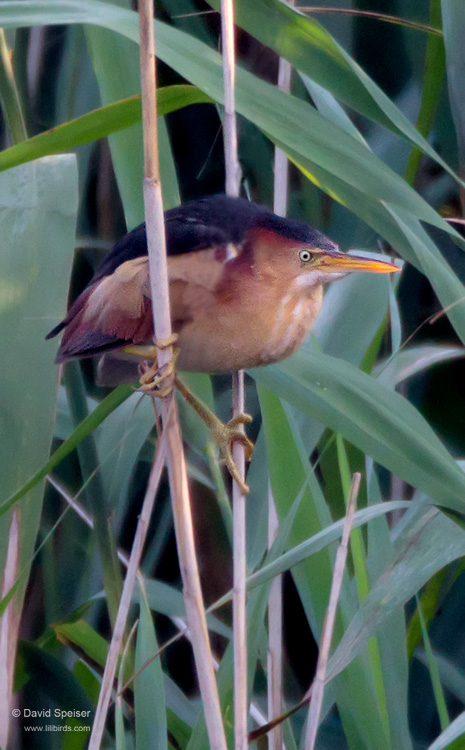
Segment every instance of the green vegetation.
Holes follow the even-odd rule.
[[[453,0],[355,0],[319,4],[327,13],[303,14],[276,0],[235,0],[239,59],[236,100],[244,195],[271,205],[274,145],[285,151],[291,161],[289,215],[309,221],[345,247],[398,256],[406,262],[400,280],[374,275],[350,276],[330,287],[311,339],[293,357],[277,365],[248,372],[247,395],[256,446],[248,474],[248,652],[252,731],[267,714],[267,601],[273,577],[284,573],[283,712],[300,703],[313,678],[351,479],[360,470],[362,481],[328,666],[326,691],[316,747],[379,750],[465,748],[465,698],[463,616],[465,537],[464,410],[465,266],[461,224],[445,220],[462,217],[465,167],[465,8]],[[112,242],[143,219],[142,146],[137,15],[127,0],[2,0],[0,8],[0,97],[2,120],[0,163],[0,337],[2,356],[0,371],[0,663],[2,667],[0,746],[6,747],[6,727],[10,722],[10,746],[75,750],[85,747],[110,639],[125,567],[118,562],[130,549],[158,436],[151,400],[123,385],[111,393],[95,386],[93,362],[64,367],[62,385],[54,362],[55,344],[43,338],[65,313],[70,277],[72,298],[83,288]],[[174,543],[168,486],[161,483],[117,674],[117,695],[108,718],[104,747],[205,750],[208,742],[188,640],[176,637],[186,618]],[[221,130],[223,92],[217,0],[161,0],[156,2],[159,72],[160,158],[165,209],[202,194],[222,191],[224,182]],[[228,741],[232,743],[231,516],[227,495],[229,480],[222,476],[206,430],[193,412],[179,403],[196,526],[200,571],[207,605],[213,605],[208,620]],[[230,415],[230,379],[189,375],[188,384],[223,417]],[[304,747],[306,706],[286,718],[282,731],[287,750]],[[55,722],[71,731],[28,734],[24,726],[54,724],[53,711],[90,711],[90,719],[69,715]],[[278,54],[294,67],[291,95],[276,88]],[[269,485],[280,517],[276,541],[268,550],[267,525]],[[398,22],[328,11],[333,7],[395,15]],[[92,530],[75,510],[78,502],[96,522]],[[52,717],[27,719],[24,710],[51,710]],[[261,750],[268,740],[260,737],[250,745]],[[22,718],[10,716],[17,705]]]

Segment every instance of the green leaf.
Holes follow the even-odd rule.
[[[140,94],[140,79],[139,56],[134,54],[133,46],[127,39],[113,34],[107,30],[90,25],[85,27],[85,34],[93,67],[97,80],[102,104],[107,105],[122,98]],[[120,194],[122,199],[127,227],[131,228],[141,223],[144,219],[143,190],[143,140],[141,123],[139,122],[130,128],[113,133],[109,138],[112,160]],[[123,12],[130,7],[128,0],[118,0],[117,4],[108,7],[115,8],[123,6],[119,9]]]
[[[247,589],[251,590],[297,565],[311,555],[315,554],[333,542],[341,538],[344,522],[344,518],[324,528],[319,532],[287,551],[272,562],[267,558],[260,569],[247,578]],[[404,510],[409,507],[409,503],[405,501],[391,501],[370,506],[355,512],[352,527],[356,528],[368,523],[374,519],[397,510]],[[224,602],[231,599],[232,591],[220,600]]]
[[[103,668],[106,661],[108,649],[108,642],[101,636],[87,623],[83,620],[77,620],[75,621],[56,624],[51,626],[58,640],[65,645],[69,646],[79,653],[80,652],[95,665]]]
[[[414,486],[425,491],[440,504],[463,513],[465,509],[463,499],[465,488],[465,476],[422,416],[407,400],[385,388],[373,378],[361,372],[348,363],[319,353],[300,351],[283,364],[250,371],[257,382],[266,386],[304,413],[338,432],[382,465]]]
[[[461,165],[465,164],[465,52],[463,41],[465,30],[465,18],[462,5],[454,0],[442,0],[441,5],[443,24],[444,41],[446,53],[447,77],[450,104],[456,130]]]
[[[46,155],[66,152],[86,143],[89,143],[136,124],[141,121],[141,111],[140,96],[136,95],[100,108],[76,118],[0,152],[0,171],[4,170]],[[176,85],[158,89],[157,98],[159,115],[164,115],[191,104],[208,102],[212,100],[198,89],[188,85]]]
[[[286,151],[291,150],[365,194],[403,208],[417,218],[431,223],[458,237],[457,233],[406,183],[349,134],[329,121],[305,102],[278,90],[239,67],[237,73],[236,110],[262,129]],[[6,0],[0,7],[0,24],[5,27],[67,23],[87,23],[111,29],[137,43],[139,36],[136,14],[119,7],[94,0],[63,0],[60,4],[55,0],[31,0],[26,4],[20,0]],[[157,53],[160,58],[188,80],[197,85],[216,101],[223,103],[223,86],[221,58],[217,52],[181,31],[157,22]],[[125,184],[123,173],[120,184]]]
[[[87,711],[87,716],[79,717],[78,721],[85,725],[91,725],[94,707],[76,678],[71,671],[54,656],[32,643],[22,641],[19,646],[20,653],[24,661],[24,667],[29,678],[34,680],[41,690],[53,700],[62,711]]]
[[[431,745],[426,750],[444,750],[449,747],[454,740],[461,738],[465,735],[465,710],[453,721],[445,731],[441,733]],[[458,750],[461,745],[459,746],[453,746]],[[452,750],[451,746],[450,750]]]
[[[450,723],[450,720],[444,693],[440,677],[438,664],[435,656],[422,610],[421,603],[417,595],[416,601],[421,627],[423,640],[426,656],[427,668],[429,672],[431,681],[441,728],[444,732]]]
[[[0,464],[2,468],[2,495],[22,498],[24,494],[19,490],[31,473],[38,472],[48,456],[54,432],[55,408],[58,371],[53,361],[54,352],[44,344],[44,337],[52,321],[66,305],[67,285],[73,255],[76,216],[78,204],[76,161],[73,155],[46,158],[0,175],[0,228],[3,241],[0,257],[0,341],[3,353],[0,380],[2,407],[0,414]],[[20,505],[17,573],[22,573],[19,582],[6,597],[14,594],[19,614],[40,520],[43,486],[38,486],[42,473],[34,484],[35,490]],[[4,517],[0,519],[0,564],[3,569],[8,540],[10,517]],[[10,646],[14,648],[14,636]]]
[[[422,345],[405,349],[400,351],[386,361],[378,364],[373,370],[373,374],[379,378],[377,379],[388,387],[394,387],[407,379],[416,375],[429,368],[435,364],[447,362],[465,357],[465,349],[460,347],[427,345]]]
[[[326,678],[331,679],[347,666],[376,632],[378,628],[395,609],[412,598],[434,573],[449,563],[465,555],[465,532],[447,517],[431,507],[396,545],[396,558],[392,566],[382,574],[359,609],[329,663]],[[447,544],[442,543],[447,538]]]
[[[135,680],[134,685],[136,732],[136,750],[163,750],[167,748],[167,732],[165,698],[163,675],[160,660],[155,658],[141,671]],[[142,584],[139,583],[140,600],[139,621],[137,636],[135,663],[136,672],[141,669],[147,660],[159,650],[151,614]]]
[[[401,135],[453,174],[451,170],[395,104],[330,34],[325,28],[314,19],[277,0],[235,0],[235,22],[253,36],[290,62],[299,71],[306,74],[318,84],[329,91],[352,109]],[[219,0],[208,0],[212,6],[218,8]],[[462,39],[459,31],[456,40]]]
[[[182,592],[164,582],[153,579],[144,579],[144,596],[147,601],[149,608],[154,611],[165,615],[169,617],[180,617],[186,620],[186,615],[184,601]],[[232,633],[231,629],[217,618],[211,614],[207,616],[207,623],[209,630],[220,634],[226,638],[231,639]]]
[[[330,514],[313,472],[308,466],[308,459],[301,445],[298,433],[291,421],[287,419],[285,412],[276,395],[259,387],[259,394],[266,439],[270,476],[276,507],[281,520],[288,524],[288,517],[293,510],[293,501],[302,493],[303,497],[288,535],[289,544],[304,543],[307,536],[315,536],[330,523]],[[379,703],[368,654],[358,661],[332,685],[332,700],[336,700],[346,734],[351,737],[350,745],[371,747],[382,737],[382,745],[387,743],[387,724]],[[319,642],[329,600],[333,570],[333,550],[327,548],[308,558],[292,571],[293,576],[314,637]],[[345,626],[354,614],[354,601],[348,579],[344,578],[335,625],[334,640],[341,638]],[[328,709],[332,701],[328,695],[327,701]],[[287,556],[282,554],[280,561]]]
[[[107,396],[85,420],[81,422],[70,437],[62,443],[58,449],[52,454],[49,460],[16,491],[0,504],[0,516],[4,513],[29,492],[69,454],[76,448],[85,437],[89,434],[120,404],[133,393],[131,386],[119,386]],[[45,344],[41,343],[45,350]]]

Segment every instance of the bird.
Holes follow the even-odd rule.
[[[164,213],[173,338],[166,342],[154,342],[146,231],[143,223],[118,240],[99,267],[90,283],[72,304],[65,318],[46,335],[47,340],[64,331],[55,362],[99,356],[98,379],[102,386],[136,380],[138,368],[142,390],[160,390],[160,395],[167,395],[161,386],[164,376],[156,368],[156,347],[171,345],[176,339],[176,370],[220,374],[276,363],[293,354],[309,333],[322,304],[324,284],[341,278],[351,271],[390,273],[399,271],[398,267],[390,263],[341,252],[337,244],[309,224],[275,215],[269,208],[246,199],[219,194],[189,201]],[[176,386],[212,429],[231,474],[246,489],[232,460],[231,443],[240,439],[250,456],[252,444],[237,426],[251,420],[247,415],[241,415],[225,425],[199,403],[177,376]]]

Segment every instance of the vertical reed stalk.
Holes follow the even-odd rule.
[[[270,590],[268,601],[268,652],[267,659],[268,681],[267,685],[268,691],[268,722],[282,713],[282,614],[283,608],[282,575],[274,577]],[[269,487],[268,506],[268,545],[269,549],[274,542],[279,528],[279,524],[272,492]],[[283,741],[282,736],[282,725],[280,724],[269,732],[269,750],[281,750]]]
[[[341,542],[337,552],[329,602],[325,618],[321,640],[316,675],[312,687],[312,692],[306,731],[305,750],[314,750],[323,700],[325,683],[325,679],[338,602],[341,590],[346,560],[348,552],[348,547],[351,528],[360,486],[361,476],[357,471],[353,476],[349,497]]]
[[[269,721],[282,713],[282,613],[283,609],[282,576],[277,576],[273,581],[270,591],[268,605],[268,713]],[[289,163],[286,154],[280,149],[275,147],[273,209],[276,214],[286,217],[288,206],[289,178]],[[279,528],[279,524],[272,492],[269,487],[268,504],[268,547],[272,546]],[[281,91],[290,92],[291,85],[292,67],[286,59],[279,58],[278,87]],[[269,750],[282,750],[282,725],[278,724],[269,734]]]
[[[119,657],[124,636],[128,614],[147,532],[163,467],[165,462],[166,444],[163,434],[156,452],[145,495],[141,513],[138,522],[122,592],[107,658],[89,745],[89,750],[98,750],[101,745]]]
[[[248,745],[247,738],[247,720],[248,712],[247,689],[247,638],[246,615],[246,528],[245,497],[237,483],[233,482],[233,573],[234,579],[233,612],[234,666],[234,732],[235,750],[246,750]],[[224,104],[224,120],[223,124],[226,179],[226,193],[231,196],[238,196],[240,187],[240,169],[237,152],[237,134],[235,108],[235,56],[233,0],[221,0],[221,17],[223,60]],[[233,375],[233,417],[244,412],[244,372],[240,371]],[[233,447],[233,458],[243,479],[245,475],[245,462],[244,447],[237,442]]]
[[[214,670],[196,556],[193,527],[186,468],[176,403],[173,394],[163,400],[161,410],[167,448],[167,461],[179,560],[187,615],[211,750],[226,750],[226,742]],[[153,0],[140,0],[139,5],[141,52],[142,107],[144,142],[144,196],[153,316],[156,339],[165,341],[170,338],[172,331],[171,327],[165,235],[158,152],[155,51],[153,12]],[[173,353],[170,347],[159,350],[158,363],[161,369],[169,365]]]
[[[27,136],[26,128],[11,61],[10,52],[7,43],[4,29],[0,27],[0,97],[3,113],[12,142],[16,144],[26,140]]]
[[[0,673],[2,677],[0,681],[0,747],[4,748],[8,746],[16,656],[16,650],[20,617],[16,601],[13,597],[6,608],[0,620]],[[0,595],[3,599],[17,582],[18,573],[20,534],[20,510],[16,507],[12,513],[9,531],[8,544]]]

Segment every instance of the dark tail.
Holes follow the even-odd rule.
[[[68,321],[66,319],[62,321],[48,333],[45,337],[46,340],[53,338],[59,334],[65,327],[66,326]]]

